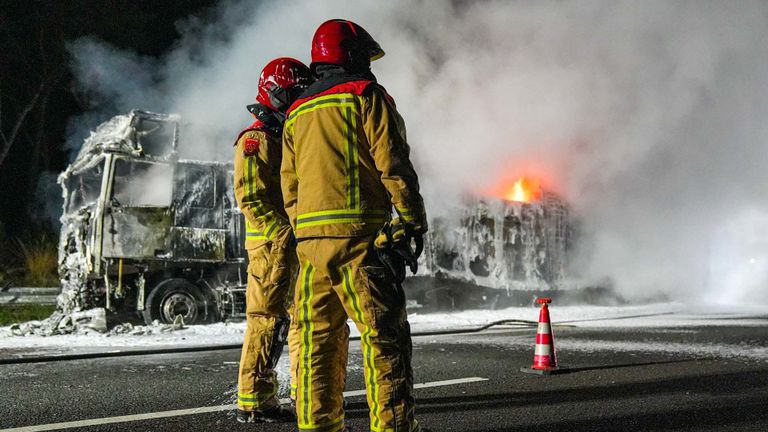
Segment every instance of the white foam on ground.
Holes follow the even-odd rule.
[[[754,305],[735,306],[685,305],[677,302],[634,306],[550,306],[550,315],[554,324],[567,323],[583,328],[605,327],[670,329],[688,327],[713,326],[768,326],[768,306]],[[13,349],[27,353],[37,351],[50,353],[114,348],[137,349],[185,346],[238,344],[242,342],[245,322],[189,326],[181,330],[140,335],[119,334],[113,335],[97,333],[45,336],[30,335],[26,336],[14,336],[8,327],[0,327],[0,349]],[[473,328],[506,319],[533,321],[538,321],[538,309],[530,307],[516,307],[500,310],[478,310],[449,313],[411,314],[409,318],[413,333]],[[360,335],[352,325],[351,335]]]
[[[705,343],[689,341],[685,334],[697,332],[688,330],[668,330],[668,332],[676,332],[682,334],[678,341],[634,340],[632,334],[627,334],[627,340],[587,339],[578,338],[558,337],[555,329],[555,344],[558,354],[558,360],[561,365],[573,366],[569,359],[569,355],[574,352],[591,353],[609,352],[613,353],[618,352],[656,354],[672,355],[682,360],[730,359],[758,361],[768,363],[768,346],[745,343]],[[530,351],[533,355],[533,341],[530,335],[513,335],[501,338],[480,334],[471,339],[472,343],[491,345],[513,351]],[[451,339],[439,338],[425,341],[428,343],[452,343]],[[467,338],[453,341],[462,344],[467,343]]]

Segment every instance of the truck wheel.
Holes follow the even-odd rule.
[[[182,315],[185,324],[198,324],[209,322],[213,317],[211,311],[215,311],[215,305],[211,304],[211,300],[205,296],[200,288],[194,284],[184,279],[170,279],[160,283],[148,295],[143,313],[144,322],[149,325],[155,320],[165,324],[172,323],[177,315]]]

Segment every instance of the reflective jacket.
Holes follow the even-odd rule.
[[[363,79],[339,83],[319,92],[297,100],[288,111],[283,134],[283,156],[281,169],[283,198],[289,219],[298,239],[314,237],[353,237],[373,234],[392,216],[392,207],[404,220],[416,222],[426,229],[427,223],[416,174],[409,158],[410,149],[406,141],[404,122],[396,110],[392,99],[381,86],[373,81]]]
[[[289,227],[287,216],[284,209],[282,195],[280,191],[280,169],[282,148],[279,135],[271,131],[260,122],[256,122],[241,132],[235,143],[234,162],[234,190],[237,203],[245,218],[246,232],[245,249],[253,249],[273,239],[278,233]]]

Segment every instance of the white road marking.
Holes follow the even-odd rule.
[[[107,424],[130,422],[154,419],[198,414],[233,410],[236,409],[236,404],[230,404],[228,405],[212,406],[139,414],[75,421],[22,427],[6,429],[0,429],[0,432],[37,432],[93,426]],[[469,377],[456,379],[414,384],[414,388],[416,389],[464,384],[476,382],[487,381],[487,378],[477,377]],[[344,391],[344,397],[362,396],[366,394],[366,390]],[[288,399],[284,399],[280,402],[288,402]]]

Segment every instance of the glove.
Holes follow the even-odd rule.
[[[381,261],[388,269],[397,283],[401,283],[405,277],[405,266],[407,265],[414,275],[418,270],[418,258],[423,250],[423,234],[424,230],[410,222],[403,223],[400,218],[396,218],[391,221],[386,223],[379,232],[374,242],[374,246]],[[416,249],[412,250],[412,242],[415,243]]]
[[[390,222],[387,222],[380,230],[374,242],[374,248],[379,259],[389,272],[397,284],[401,283],[405,277],[405,262],[402,256],[394,251],[393,245],[393,241]]]

